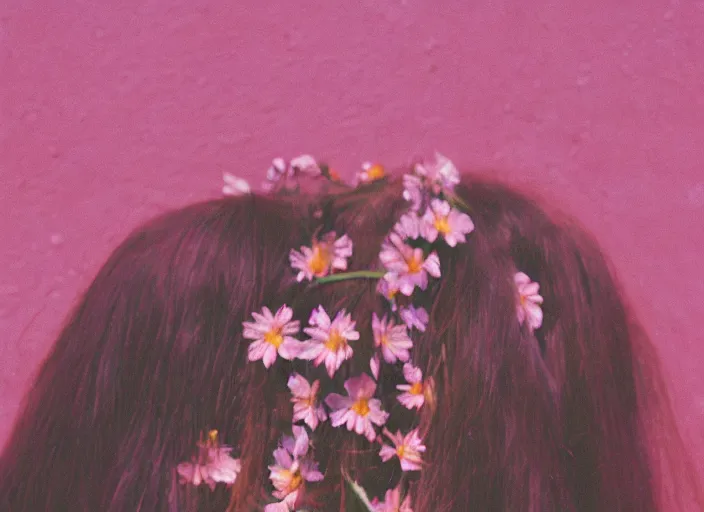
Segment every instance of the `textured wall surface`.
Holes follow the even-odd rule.
[[[315,3],[296,0],[274,2],[182,0],[102,1],[4,0],[0,5],[0,397],[0,444],[5,441],[23,394],[68,311],[114,246],[137,224],[164,209],[219,195],[223,170],[250,177],[261,175],[273,157],[308,152],[326,159],[350,176],[366,158],[396,166],[438,148],[462,167],[495,169],[500,176],[537,191],[580,219],[596,234],[618,269],[627,291],[660,350],[680,423],[701,470],[704,457],[704,314],[701,257],[704,241],[704,2],[682,0],[638,2],[627,0],[440,1],[402,0]]]

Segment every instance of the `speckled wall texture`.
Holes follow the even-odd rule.
[[[223,170],[254,178],[265,170],[272,157],[309,153],[323,157],[350,176],[364,159],[376,159],[394,167],[438,148],[462,167],[495,169],[500,176],[537,191],[583,221],[596,235],[612,259],[635,306],[660,349],[681,426],[701,470],[704,466],[704,280],[700,264],[704,239],[704,2],[683,0],[443,1],[400,0],[343,2],[187,0],[4,0],[0,5],[0,409],[0,443],[5,441],[23,394],[66,314],[114,246],[138,223],[167,208],[219,195]]]

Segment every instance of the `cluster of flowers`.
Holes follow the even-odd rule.
[[[318,163],[315,158],[307,154],[302,154],[288,161],[280,157],[274,158],[266,174],[266,179],[262,186],[263,191],[270,193],[276,190],[289,188],[292,183],[295,185],[300,177],[304,176],[312,178],[324,178],[334,182],[342,183],[342,179],[336,171],[326,165]],[[384,168],[378,163],[366,162],[361,165],[361,170],[357,172],[351,185],[356,186],[370,183],[384,178],[386,174]],[[224,172],[223,177],[224,184],[222,190],[223,194],[227,196],[239,196],[251,194],[251,187],[247,181],[230,173]]]
[[[275,463],[269,467],[276,502],[265,507],[266,512],[292,511],[305,482],[318,482],[324,478],[309,450],[311,446],[308,432],[301,422],[313,433],[321,423],[329,420],[332,427],[343,427],[372,441],[380,440],[378,427],[389,441],[380,448],[379,456],[384,463],[398,457],[402,471],[422,470],[422,455],[426,449],[418,428],[405,432],[390,433],[384,426],[389,417],[380,399],[375,396],[381,364],[403,363],[403,373],[406,383],[397,385],[397,400],[408,409],[420,410],[433,394],[432,377],[424,378],[422,371],[410,362],[413,330],[425,331],[430,316],[422,306],[413,304],[414,298],[428,288],[429,278],[441,278],[440,260],[432,245],[441,239],[451,248],[462,242],[475,229],[471,218],[459,209],[453,187],[460,182],[457,169],[447,158],[437,154],[434,161],[416,165],[413,173],[404,176],[404,198],[411,204],[383,242],[379,256],[383,271],[378,272],[377,291],[388,300],[391,312],[382,316],[371,314],[374,354],[369,364],[371,377],[366,372],[344,381],[345,395],[331,393],[321,397],[321,380],[311,382],[294,371],[287,380],[293,406],[292,437],[284,436],[273,454]],[[243,323],[243,337],[252,341],[248,349],[248,361],[260,361],[268,369],[279,359],[312,361],[315,366],[324,365],[330,379],[354,353],[353,344],[361,338],[356,323],[344,308],[331,315],[322,305],[313,310],[303,331],[308,339],[298,340],[301,326],[290,307],[283,305],[274,313],[267,307],[252,313],[253,321]],[[347,263],[353,252],[353,243],[348,236],[329,232],[298,250],[292,250],[289,257],[298,281],[311,280],[325,281],[333,273],[347,270]],[[200,459],[178,466],[182,481],[213,486],[215,482],[233,484],[240,463],[229,456],[230,447],[219,447],[213,439],[201,447]],[[538,293],[539,285],[520,272],[514,277],[518,292],[517,319],[535,329],[542,323],[541,297]],[[316,173],[322,168],[311,157],[304,155],[287,163],[280,159],[275,160],[268,176],[270,184],[297,172]],[[372,501],[373,512],[400,511],[411,512],[410,495],[401,500],[401,488],[387,490],[384,502]],[[369,183],[384,177],[383,167],[366,163],[356,179],[357,184]],[[217,473],[221,466],[231,471]],[[334,276],[345,279],[345,273]]]

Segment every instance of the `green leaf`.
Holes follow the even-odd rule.
[[[346,485],[345,500],[345,512],[373,512],[373,508],[364,489],[355,482],[346,474],[344,476]]]

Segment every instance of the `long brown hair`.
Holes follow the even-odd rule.
[[[368,269],[376,264],[380,244],[405,207],[398,181],[370,185],[351,192],[285,198],[250,196],[205,202],[162,216],[134,232],[110,257],[76,308],[42,366],[0,461],[0,509],[15,512],[46,510],[236,510],[256,510],[268,492],[267,465],[282,429],[292,420],[285,371],[281,361],[269,369],[246,361],[248,341],[242,338],[242,322],[262,306],[292,305],[298,319],[306,319],[315,306],[352,311],[362,336],[352,360],[334,378],[340,381],[369,367],[371,314],[383,305],[372,280],[353,280],[312,287],[297,283],[288,263],[288,250],[307,243],[317,229],[345,232],[356,242],[350,270]],[[701,499],[673,419],[654,349],[630,311],[608,265],[593,239],[572,221],[546,213],[535,202],[501,184],[466,176],[457,190],[476,226],[467,243],[440,253],[444,276],[430,287],[430,326],[415,342],[412,361],[436,380],[437,403],[423,420],[428,424],[426,467],[408,484],[415,512],[464,510],[557,511],[656,511],[666,504],[683,508],[685,498]],[[392,464],[381,465],[377,448],[360,436],[323,424],[316,441],[316,455],[327,478],[307,493],[320,510],[341,510],[343,469],[378,497],[401,477]],[[193,489],[177,484],[175,465],[189,458],[202,432],[214,427],[242,460],[242,470],[233,488]],[[520,269],[539,282],[544,300],[544,325],[533,333],[516,323],[513,275]],[[399,375],[386,366],[378,382],[382,391],[393,389]],[[299,360],[292,365],[303,375],[314,376],[318,370]]]

